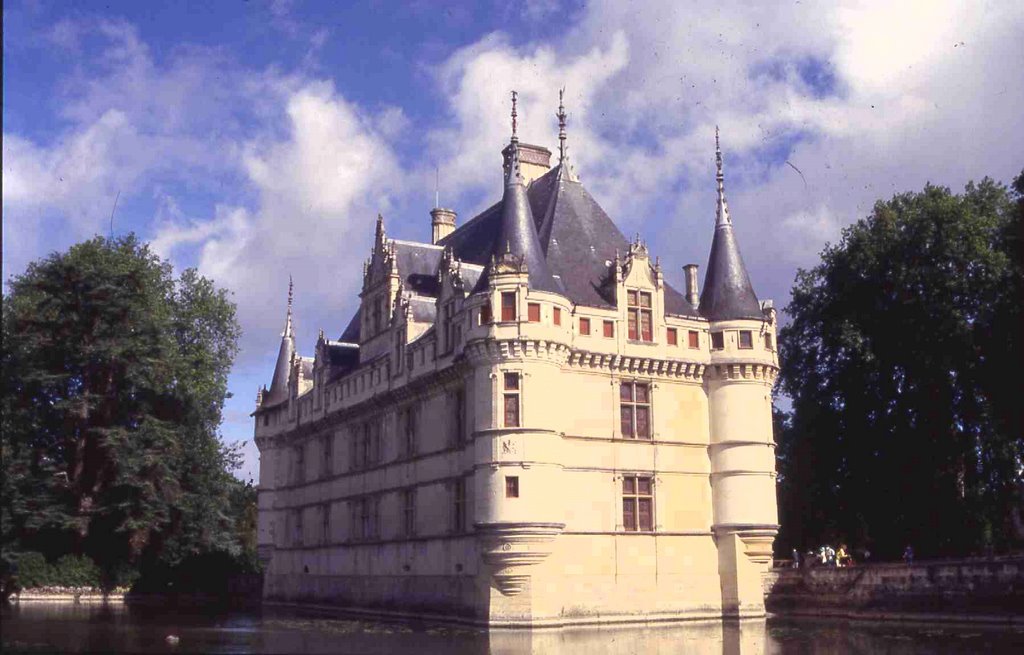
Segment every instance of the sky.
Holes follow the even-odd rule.
[[[714,129],[721,126],[728,200],[738,239],[758,297],[786,306],[797,269],[813,267],[826,243],[838,241],[843,227],[867,215],[876,201],[932,183],[956,189],[987,176],[1007,183],[1024,168],[1024,2],[1004,1],[706,3],[677,0],[571,2],[540,0],[471,3],[242,1],[194,2],[63,2],[9,0],[3,4],[3,280],[23,271],[28,262],[94,235],[137,233],[180,270],[193,266],[232,294],[243,330],[222,428],[224,442],[241,443],[247,459],[239,477],[256,479],[258,462],[250,416],[258,386],[269,383],[284,321],[289,274],[293,276],[299,353],[311,356],[318,331],[338,337],[353,313],[377,214],[383,214],[390,237],[428,241],[435,192],[463,221],[501,197],[501,149],[510,137],[509,91],[518,90],[520,138],[556,150],[558,89],[565,87],[570,159],[584,184],[628,236],[639,233],[661,259],[668,281],[681,288],[685,263],[707,263],[715,211]]]

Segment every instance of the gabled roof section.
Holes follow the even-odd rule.
[[[763,315],[757,298],[754,292],[736,240],[724,192],[724,173],[718,131],[716,127],[716,162],[717,200],[715,229],[700,304],[700,313],[710,320],[751,319],[762,319]]]

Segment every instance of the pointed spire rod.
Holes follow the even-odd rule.
[[[292,322],[293,300],[294,284],[292,275],[289,273],[289,286],[287,304],[287,308],[285,332],[282,336],[289,337],[292,335]]]
[[[716,165],[717,198],[716,215],[716,225],[730,224],[731,220],[729,213],[724,190],[724,179],[723,160],[720,145],[720,136],[718,127],[716,124],[715,139]]]
[[[558,112],[556,116],[559,120],[559,144],[560,162],[564,162],[567,156],[566,133],[566,120],[567,116],[564,107],[564,95],[565,89],[564,87],[559,90],[559,103]]]
[[[514,90],[511,91],[512,108],[511,112],[512,126],[512,133],[511,140],[514,144],[518,142],[517,129],[517,92]]]

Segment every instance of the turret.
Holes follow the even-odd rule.
[[[560,289],[551,274],[537,232],[536,224],[527,195],[519,157],[518,139],[515,128],[515,101],[513,96],[513,130],[510,145],[505,149],[509,154],[505,166],[504,175],[505,179],[500,230],[492,248],[491,263],[480,278],[474,292],[489,289],[490,275],[495,268],[495,263],[517,261],[523,271],[528,274],[528,281],[531,289],[559,293]]]
[[[293,283],[290,276],[285,327],[281,335],[281,342],[270,389],[266,393],[261,394],[262,406],[269,406],[277,404],[287,399],[289,395],[288,387],[291,363],[295,350],[295,343],[292,319],[293,291]]]
[[[710,414],[710,456],[713,505],[713,527],[718,549],[724,614],[735,616],[764,615],[761,575],[771,564],[772,546],[778,527],[775,480],[775,447],[772,430],[771,391],[779,368],[774,348],[774,320],[761,310],[739,252],[725,198],[722,158],[716,129],[717,199],[715,230],[699,312],[710,321],[711,357],[705,378]]]

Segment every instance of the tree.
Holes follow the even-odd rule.
[[[799,271],[787,311],[792,321],[780,332],[781,388],[792,400],[792,412],[780,421],[780,552],[843,539],[895,557],[908,542],[925,555],[964,554],[991,546],[1004,549],[1014,542],[1012,524],[1024,454],[1020,402],[1024,395],[1022,380],[1021,318],[1022,276],[1020,227],[1024,210],[1024,172],[1012,192],[988,179],[967,185],[962,195],[929,184],[921,193],[906,193],[876,204],[871,215],[844,230],[839,244],[826,246],[818,267]]]
[[[228,468],[238,459],[220,443],[217,434],[239,331],[234,306],[223,291],[190,269],[174,280],[171,268],[132,235],[116,240],[94,239],[31,264],[25,273],[12,279],[3,302],[2,397],[3,408],[3,510],[2,543],[5,553],[21,549],[39,550],[52,559],[64,553],[89,556],[99,564],[108,578],[126,563],[136,567],[145,560],[178,559],[205,549],[239,550],[229,509],[235,483]]]

